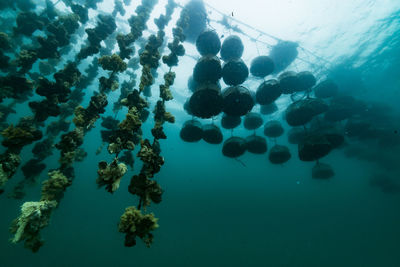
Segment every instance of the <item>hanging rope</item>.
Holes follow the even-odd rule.
[[[209,4],[205,2],[204,3],[205,5],[217,13],[223,16],[224,20],[228,20],[229,19],[250,29],[262,35],[266,36],[279,42],[283,42],[284,40],[260,30],[254,27],[235,18],[227,15],[213,7]],[[319,56],[315,53],[299,45],[298,47],[306,53],[313,56],[318,59],[325,62],[326,63],[330,63],[329,61],[320,56]],[[255,39],[250,37],[250,38],[254,40]],[[308,61],[302,60],[306,62]]]

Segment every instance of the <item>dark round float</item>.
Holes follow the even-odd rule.
[[[222,68],[222,77],[224,81],[227,85],[232,85],[232,86],[241,84],[242,83],[247,79],[249,72],[247,67],[243,60],[239,59],[233,59],[235,60],[230,60],[225,63],[224,64]]]
[[[217,126],[213,124],[206,124],[208,125],[203,125],[202,129],[203,131],[202,137],[204,141],[210,144],[218,144],[222,143],[223,139],[223,136],[221,131],[218,126]]]
[[[199,121],[195,120],[189,120],[184,123],[182,128],[180,132],[180,136],[183,141],[190,142],[196,142],[200,140],[201,140],[203,132],[201,123]]]
[[[274,164],[282,164],[288,161],[291,157],[290,151],[289,151],[288,147],[281,145],[275,145],[270,149],[269,156],[269,161]]]
[[[267,115],[275,113],[275,112],[279,110],[278,109],[277,105],[274,103],[270,103],[272,104],[262,105],[260,107],[260,113],[264,115]]]
[[[287,123],[291,126],[300,126],[305,124],[309,122],[315,116],[323,113],[328,110],[328,105],[321,100],[314,98],[308,98],[294,102],[287,107],[285,116]]]
[[[241,123],[241,117],[239,116],[232,116],[225,114],[222,117],[221,122],[221,126],[225,129],[233,129],[240,125]]]
[[[254,101],[252,96],[249,90],[242,86],[233,86],[224,89],[222,93],[223,101],[223,110],[227,115],[234,116],[242,116],[248,113],[252,109],[254,105]]]
[[[281,87],[278,81],[274,79],[270,79],[261,83],[257,89],[256,94],[256,101],[261,105],[266,105],[271,104],[282,95],[282,91]]]
[[[303,141],[299,143],[298,147],[298,151],[299,159],[303,161],[314,161],[319,159],[327,155],[328,155],[332,148],[331,144],[328,140],[325,135],[319,134],[310,134],[312,135],[307,135],[303,140]]]
[[[221,112],[222,108],[223,101],[219,86],[215,84],[210,83],[208,84],[204,84],[199,86],[196,91],[191,97],[189,103],[192,114],[198,117],[203,118],[210,118],[217,115]]]
[[[234,59],[238,59],[242,56],[244,48],[243,44],[241,40],[238,36],[232,35],[225,39],[222,45],[220,54],[222,59],[226,61]]]
[[[215,83],[221,78],[222,72],[221,63],[219,59],[217,57],[213,56],[205,56],[201,58],[200,58],[198,62],[196,64],[193,73],[193,80],[199,84],[206,83],[208,82]]]
[[[220,50],[221,48],[221,43],[218,35],[215,31],[211,30],[206,30],[208,31],[205,31],[199,35],[196,41],[196,47],[199,53],[203,56],[209,55],[216,56]]]
[[[245,139],[246,141],[246,148],[248,152],[256,154],[262,154],[266,153],[267,149],[267,142],[265,138],[261,136],[254,135],[250,135]]]
[[[252,60],[250,67],[250,72],[253,76],[261,78],[263,78],[272,73],[274,69],[274,63],[270,57],[266,56],[258,56]]]
[[[244,154],[246,150],[246,140],[240,137],[231,137],[225,141],[223,145],[222,151],[223,155],[227,157],[234,158],[238,157]]]
[[[295,90],[297,91],[295,92],[305,91],[311,89],[316,83],[316,79],[314,75],[311,72],[307,71],[303,71],[298,73],[297,72],[298,84]]]
[[[251,112],[246,115],[244,119],[244,127],[248,130],[254,130],[258,128],[263,124],[263,120],[260,114],[259,113]]]
[[[317,179],[328,179],[334,176],[335,174],[333,169],[329,164],[321,163],[317,162],[315,166],[312,169],[312,178]]]
[[[269,136],[267,137],[275,138],[281,136],[284,132],[284,130],[280,122],[276,120],[270,120],[272,121],[268,121],[264,126],[264,135]]]
[[[292,71],[287,71],[279,75],[278,80],[280,84],[282,91],[283,94],[291,94],[297,91],[298,85],[299,84],[298,77],[296,73]]]

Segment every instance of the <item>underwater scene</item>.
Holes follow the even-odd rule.
[[[0,0],[0,267],[18,266],[194,266],[359,266],[400,267],[400,0],[297,0],[266,1],[258,0]]]

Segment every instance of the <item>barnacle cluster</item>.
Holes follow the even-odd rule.
[[[57,206],[59,201],[62,197],[66,187],[70,186],[70,182],[60,171],[56,170],[48,173],[49,179],[43,182],[42,189],[42,195],[40,201],[34,202],[25,202],[21,208],[21,213],[19,217],[13,221],[10,227],[10,231],[15,235],[11,240],[12,243],[16,243],[24,241],[24,246],[36,253],[44,243],[40,235],[40,230],[48,225],[52,213]]]
[[[127,35],[120,34],[117,36],[117,40],[120,52],[119,56],[123,59],[127,58],[129,59],[134,50],[131,45],[140,37],[142,36],[142,32],[147,28],[146,23],[148,21],[151,12],[158,0],[142,0],[141,4],[135,9],[136,15],[132,15],[128,21],[131,28],[130,33],[126,34]]]
[[[80,127],[86,130],[93,127],[95,122],[101,116],[98,114],[101,114],[105,112],[105,106],[108,104],[107,97],[104,93],[100,94],[99,94],[92,96],[89,105],[86,109],[81,106],[76,107],[75,111],[74,112],[75,115],[73,121],[77,127]]]
[[[106,164],[108,163],[104,161],[99,162],[98,166],[99,168],[97,172],[98,173],[98,177],[96,181],[99,187],[106,186],[106,190],[111,193],[115,192],[119,187],[121,179],[122,179],[123,175],[127,172],[127,168],[125,164],[123,163],[118,163],[118,158],[115,158],[110,164]]]
[[[20,163],[20,159],[19,155],[11,152],[7,152],[0,155],[0,190],[2,190],[2,188],[7,182],[14,174],[17,170],[18,167]]]
[[[22,102],[32,95],[33,85],[33,83],[29,80],[22,76],[16,75],[6,75],[8,76],[0,77],[0,102],[1,102],[6,98],[12,98],[18,101]]]
[[[64,174],[59,171],[61,170],[53,170],[48,173],[49,179],[48,179],[43,182],[42,189],[41,201],[47,201],[51,200],[52,201],[54,200],[58,202],[63,196],[65,190],[71,183],[71,182]]]
[[[125,71],[127,68],[127,64],[116,54],[111,55],[113,56],[103,56],[99,59],[99,63],[102,67],[104,70],[108,70],[111,71],[108,78],[107,78],[103,76],[99,78],[100,86],[100,92],[106,92],[113,91],[117,90],[119,86],[118,79],[116,73]]]
[[[181,12],[180,17],[178,20],[175,28],[173,28],[173,37],[174,37],[172,42],[168,43],[168,47],[170,50],[170,54],[162,57],[163,62],[169,66],[170,67],[177,66],[178,64],[178,56],[182,56],[185,54],[185,50],[182,44],[185,40],[184,30],[187,28],[188,24],[189,15],[187,10],[184,8]]]
[[[6,147],[10,151],[19,154],[22,148],[27,145],[42,138],[42,132],[36,127],[32,118],[30,117],[26,117],[21,119],[19,123],[15,126],[12,124],[2,131],[1,134],[4,138],[2,145]]]
[[[143,240],[147,247],[150,247],[153,241],[153,235],[151,232],[158,228],[158,219],[154,217],[154,213],[147,214],[143,214],[140,209],[133,206],[126,208],[124,214],[122,215],[118,226],[119,232],[126,234],[125,237],[125,246],[131,247],[136,245],[136,236]]]
[[[43,200],[45,201],[31,202],[26,202],[22,205],[21,210],[21,215],[11,223],[10,232],[14,234],[14,236],[11,240],[12,243],[17,243],[23,241],[26,248],[30,249],[34,252],[37,252],[44,243],[40,236],[40,230],[48,225],[50,220],[51,212],[57,207],[57,202],[53,200]]]
[[[101,45],[100,43],[104,40],[115,31],[116,27],[115,20],[112,15],[103,15],[99,14],[98,17],[97,27],[93,28],[89,28],[84,31],[88,34],[88,39],[89,45],[82,47],[80,51],[77,55],[77,59],[80,60],[87,58],[89,56],[99,53]]]
[[[53,75],[56,82],[49,81],[49,80],[43,77],[39,78],[38,87],[37,85],[36,93],[47,98],[40,101],[35,101],[29,102],[29,106],[35,114],[35,119],[40,122],[46,120],[50,116],[58,116],[61,112],[61,108],[59,104],[67,102],[71,93],[71,89],[79,80],[81,74],[77,67],[75,63],[70,62],[61,70]]]

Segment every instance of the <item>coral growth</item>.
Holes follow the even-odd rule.
[[[126,70],[127,69],[127,65],[121,58],[121,57],[116,54],[111,55],[113,56],[102,56],[102,57],[98,59],[99,64],[101,65],[104,70],[108,70],[114,72],[122,72]]]
[[[43,200],[45,201],[33,202],[26,202],[22,205],[21,209],[21,213],[19,217],[13,221],[10,228],[10,232],[14,234],[14,236],[11,240],[12,243],[17,243],[23,241],[26,248],[30,248],[33,252],[37,252],[44,243],[40,236],[40,230],[48,225],[49,223],[51,212],[55,209],[57,205],[57,201],[53,201]]]
[[[139,196],[141,200],[143,207],[146,207],[150,205],[152,200],[155,204],[160,203],[162,199],[162,195],[163,191],[160,185],[154,180],[147,179],[146,175],[142,173],[138,174],[140,175],[134,175],[131,180],[128,189],[131,194]]]
[[[29,79],[28,81],[25,77],[13,75],[9,75],[4,77],[0,77],[0,102],[2,102],[4,97],[5,98],[13,98],[22,102],[26,100],[28,97],[32,95],[33,84]]]
[[[54,200],[58,202],[63,196],[64,193],[66,189],[70,184],[71,186],[71,181],[63,174],[58,170],[56,170],[48,172],[49,179],[43,182],[42,186],[42,190],[41,201],[52,201]]]
[[[42,132],[35,127],[32,121],[25,121],[24,123],[20,123],[16,126],[11,125],[2,131],[1,133],[4,138],[2,145],[6,147],[10,150],[18,153],[24,146],[29,144],[42,138]]]
[[[106,186],[106,190],[111,193],[115,192],[119,187],[120,183],[121,180],[124,174],[126,173],[127,169],[126,165],[123,163],[118,163],[118,158],[115,158],[110,164],[106,164],[108,163],[104,161],[99,162],[98,167],[99,165],[99,168],[97,172],[98,173],[98,177],[96,181],[99,187]]]
[[[145,243],[147,247],[150,247],[153,241],[153,235],[151,232],[158,228],[158,224],[157,223],[158,219],[154,217],[154,213],[148,214],[144,214],[139,210],[132,206],[126,208],[124,214],[121,216],[118,228],[119,228],[119,232],[126,234],[125,239],[125,246],[131,247],[136,245],[136,237],[141,238]]]

